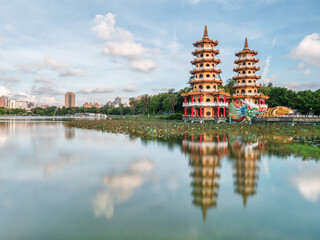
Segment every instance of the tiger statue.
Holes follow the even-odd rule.
[[[274,108],[270,108],[267,110],[268,111],[259,115],[261,117],[279,117],[281,116],[290,114],[294,113],[294,111],[286,107],[280,106]]]

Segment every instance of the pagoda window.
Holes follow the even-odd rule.
[[[206,98],[206,102],[210,102],[210,101],[209,97],[207,100]]]
[[[213,54],[210,55],[213,56]]]
[[[237,83],[240,83],[240,81],[237,81]]]
[[[203,89],[203,86],[201,85],[199,85],[199,89]]]
[[[248,64],[249,65],[251,65],[250,61]]]
[[[214,84],[213,88],[216,89],[216,86]]]
[[[207,58],[209,55],[210,54],[206,54]]]
[[[249,74],[251,74],[251,71],[248,71]]]
[[[237,91],[237,95],[239,93],[238,89]]]
[[[245,80],[242,80],[242,83],[245,83]]]
[[[256,83],[256,80],[254,80],[254,83]]]
[[[207,116],[210,116],[210,112],[208,110],[206,113]]]
[[[247,82],[252,83],[252,81],[250,80]]]
[[[255,73],[255,71],[252,72]]]
[[[255,105],[256,104],[259,102],[255,101]]]
[[[245,74],[245,71],[242,71],[242,74]]]
[[[210,74],[207,74],[206,77],[209,78],[210,76]]]
[[[248,90],[248,93],[252,93],[252,91],[250,90]]]
[[[254,90],[254,93],[258,92],[256,91],[258,90]]]
[[[203,67],[203,64],[201,62],[200,67]]]
[[[213,78],[217,77],[215,76],[217,75],[213,74]]]
[[[209,67],[211,65],[207,64],[206,63],[206,67]]]
[[[197,89],[197,86],[193,87],[196,89]]]
[[[207,87],[206,85],[206,89],[210,89],[210,88],[209,84]]]
[[[204,76],[201,74],[200,73],[199,78],[202,78]]]
[[[214,98],[214,102],[217,103],[217,98]]]
[[[244,88],[242,91],[241,89],[241,93],[245,93],[245,92]]]
[[[203,57],[203,54],[200,54],[200,57]]]

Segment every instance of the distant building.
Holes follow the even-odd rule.
[[[17,108],[16,107],[16,100],[15,99],[12,99],[8,100],[8,108],[13,109]]]
[[[23,109],[27,109],[28,107],[28,102],[26,101],[16,101],[15,104],[15,108]]]
[[[6,96],[1,96],[0,99],[0,107],[4,107],[7,108],[8,106],[8,97]]]
[[[65,95],[65,107],[67,108],[71,107],[75,107],[75,94],[72,92],[67,92]]]
[[[93,107],[97,108],[101,108],[101,105],[95,102],[91,102],[89,103],[87,102],[83,104],[83,107],[88,108],[93,108]]]
[[[113,102],[112,101],[108,101],[106,105],[111,106],[113,106]]]
[[[120,97],[116,97],[114,102],[114,106],[116,107],[120,107],[119,106],[121,103],[121,98]]]

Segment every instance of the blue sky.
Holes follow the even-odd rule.
[[[116,1],[102,0],[14,0],[10,1],[0,0],[0,95],[6,94],[13,98],[29,100],[41,104],[63,104],[65,91],[75,91],[77,105],[81,105],[86,101],[95,101],[103,104],[119,95],[124,99],[146,93],[155,94],[169,88],[180,89],[186,87],[190,74],[193,47],[192,43],[202,38],[204,25],[208,25],[209,37],[220,42],[216,49],[220,50],[221,68],[223,72],[221,76],[224,81],[234,76],[233,67],[235,58],[234,53],[242,49],[244,44],[244,38],[248,36],[249,48],[259,52],[261,82],[270,82],[278,86],[285,86],[295,90],[312,89],[320,89],[320,1],[314,0],[167,0],[120,0]]]

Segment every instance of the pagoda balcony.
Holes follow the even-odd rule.
[[[200,78],[196,77],[192,80],[197,81],[213,81],[211,80],[222,81],[220,79],[216,77],[214,79],[213,77],[209,78]]]
[[[233,96],[259,96],[262,94],[260,93],[235,93],[237,94],[233,94]]]
[[[192,70],[215,70],[215,67],[211,67],[213,66],[209,67],[197,67]]]
[[[228,107],[228,102],[193,102],[195,103],[189,102],[191,103],[183,103],[183,107]]]
[[[262,86],[262,84],[258,83],[237,83],[232,87],[245,86]]]
[[[249,77],[256,76],[256,74],[238,74],[237,77]]]
[[[246,59],[251,60],[255,59],[255,57],[251,57],[247,56],[243,57],[243,56],[238,58],[241,60],[245,60]]]

